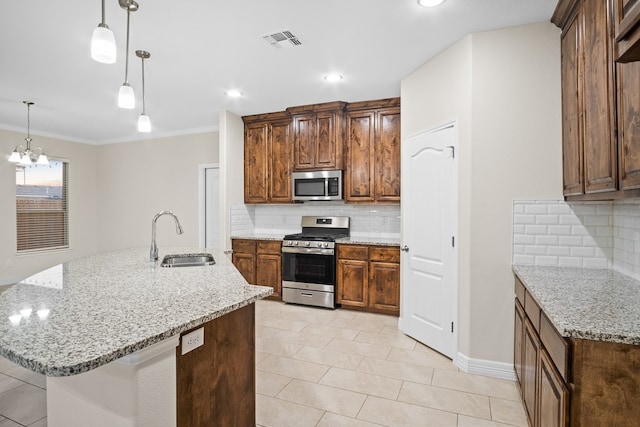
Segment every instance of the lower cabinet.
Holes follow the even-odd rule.
[[[336,283],[337,303],[344,307],[395,315],[399,315],[400,288],[400,259],[399,248],[394,247],[359,245],[347,245],[339,244],[337,251],[337,262]]]
[[[268,298],[273,299],[281,300],[281,293],[282,281],[281,272],[282,268],[281,241],[271,240],[232,239],[232,262],[247,281],[251,284],[263,286],[269,286],[274,289],[273,294]]]

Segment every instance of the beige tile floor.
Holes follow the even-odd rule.
[[[397,328],[397,318],[388,316],[345,310],[330,310],[284,304],[272,301],[259,301],[256,306],[256,417],[258,426],[270,427],[411,426],[446,426],[469,427],[528,426],[515,383],[461,372],[446,358],[401,333]],[[46,427],[45,379],[0,357],[0,427]]]

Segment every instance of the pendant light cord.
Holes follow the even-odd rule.
[[[30,102],[25,102],[27,106],[28,111],[27,130],[27,138],[25,139],[27,143],[27,148],[26,146],[27,151],[30,151],[30,145],[31,141],[30,134],[30,106],[33,104]]]
[[[144,67],[145,59],[146,58],[142,57],[142,99],[143,107],[142,114],[145,114],[146,110],[145,103],[145,69]]]
[[[102,0],[102,22],[101,22],[103,26],[106,26],[105,21],[105,0]]]

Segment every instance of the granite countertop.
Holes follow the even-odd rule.
[[[214,255],[216,265],[196,267],[164,268],[149,262],[149,248],[145,247],[102,253],[64,263],[32,276],[0,293],[0,355],[31,370],[50,376],[68,376],[88,371],[170,337],[181,333],[270,295],[273,288],[249,285],[221,250],[205,250]],[[160,259],[168,253],[192,253],[205,251],[192,248],[161,248]]]
[[[231,236],[231,239],[237,239],[258,240],[277,240],[282,241],[284,237],[284,233],[282,234],[259,233],[253,233],[251,234],[239,235],[235,235]]]
[[[345,244],[355,244],[379,246],[400,246],[400,238],[378,237],[366,237],[358,236],[356,237],[353,236],[345,238],[337,239],[335,242]]]
[[[562,336],[566,338],[574,338],[640,345],[640,281],[611,269],[592,269],[514,265],[513,270],[523,283]]]

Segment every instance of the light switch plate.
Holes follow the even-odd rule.
[[[204,343],[204,327],[202,327],[190,333],[183,336],[182,339],[182,347],[181,354],[183,355],[203,345]]]

